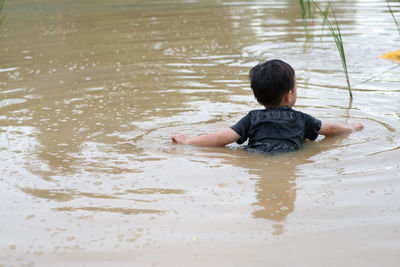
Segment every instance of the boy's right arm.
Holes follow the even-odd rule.
[[[226,129],[217,133],[213,133],[207,134],[192,138],[188,138],[185,134],[179,134],[173,135],[171,139],[173,143],[181,144],[185,144],[197,146],[224,146],[240,139],[240,134],[239,136],[236,132],[229,128]]]
[[[360,123],[351,123],[345,126],[330,122],[326,122],[322,121],[320,130],[319,130],[318,134],[328,136],[344,134],[348,134],[354,131],[358,131],[363,129],[364,128],[362,124]]]

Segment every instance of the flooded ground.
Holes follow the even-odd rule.
[[[350,102],[338,53],[329,32],[316,20],[306,36],[297,1],[178,1],[88,1],[7,0],[3,12],[6,17],[0,30],[0,266],[364,266],[400,266],[400,119],[400,68],[393,62],[378,58],[383,53],[399,50],[400,38],[385,1],[336,1],[332,3],[342,31],[355,101]],[[235,145],[224,148],[202,148],[172,145],[169,138],[173,133],[182,132],[192,136],[229,127],[257,105],[248,86],[247,72],[257,62],[279,57],[291,64],[297,72],[299,98],[295,107],[320,119],[340,122],[359,121],[366,127],[362,132],[307,143],[303,151],[292,154],[270,157],[248,154]],[[399,19],[400,3],[392,1],[392,8]]]

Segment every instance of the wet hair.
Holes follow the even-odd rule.
[[[265,106],[275,106],[279,105],[284,94],[288,92],[294,88],[295,82],[295,72],[293,68],[288,64],[281,60],[273,59],[259,64],[255,66],[250,70],[249,75],[250,84],[253,91],[255,97],[259,103]]]

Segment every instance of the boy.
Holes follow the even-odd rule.
[[[280,60],[271,60],[264,63],[260,63],[250,70],[249,75],[252,90],[256,99],[266,109],[254,110],[250,111],[249,113],[233,126],[220,132],[208,134],[193,138],[189,138],[183,134],[177,134],[172,136],[173,143],[194,145],[199,146],[223,146],[236,141],[239,145],[250,139],[245,149],[252,152],[271,154],[294,151],[302,149],[302,144],[305,139],[315,140],[319,134],[327,136],[342,134],[346,134],[363,129],[362,123],[354,123],[344,126],[334,123],[321,121],[307,114],[292,109],[297,99],[295,72],[290,65]]]

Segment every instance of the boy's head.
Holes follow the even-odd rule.
[[[253,91],[255,97],[259,103],[267,107],[268,106],[272,107],[280,105],[282,100],[283,96],[290,91],[295,89],[295,72],[293,68],[288,64],[280,60],[274,59],[259,64],[252,68],[249,73],[250,84]]]

